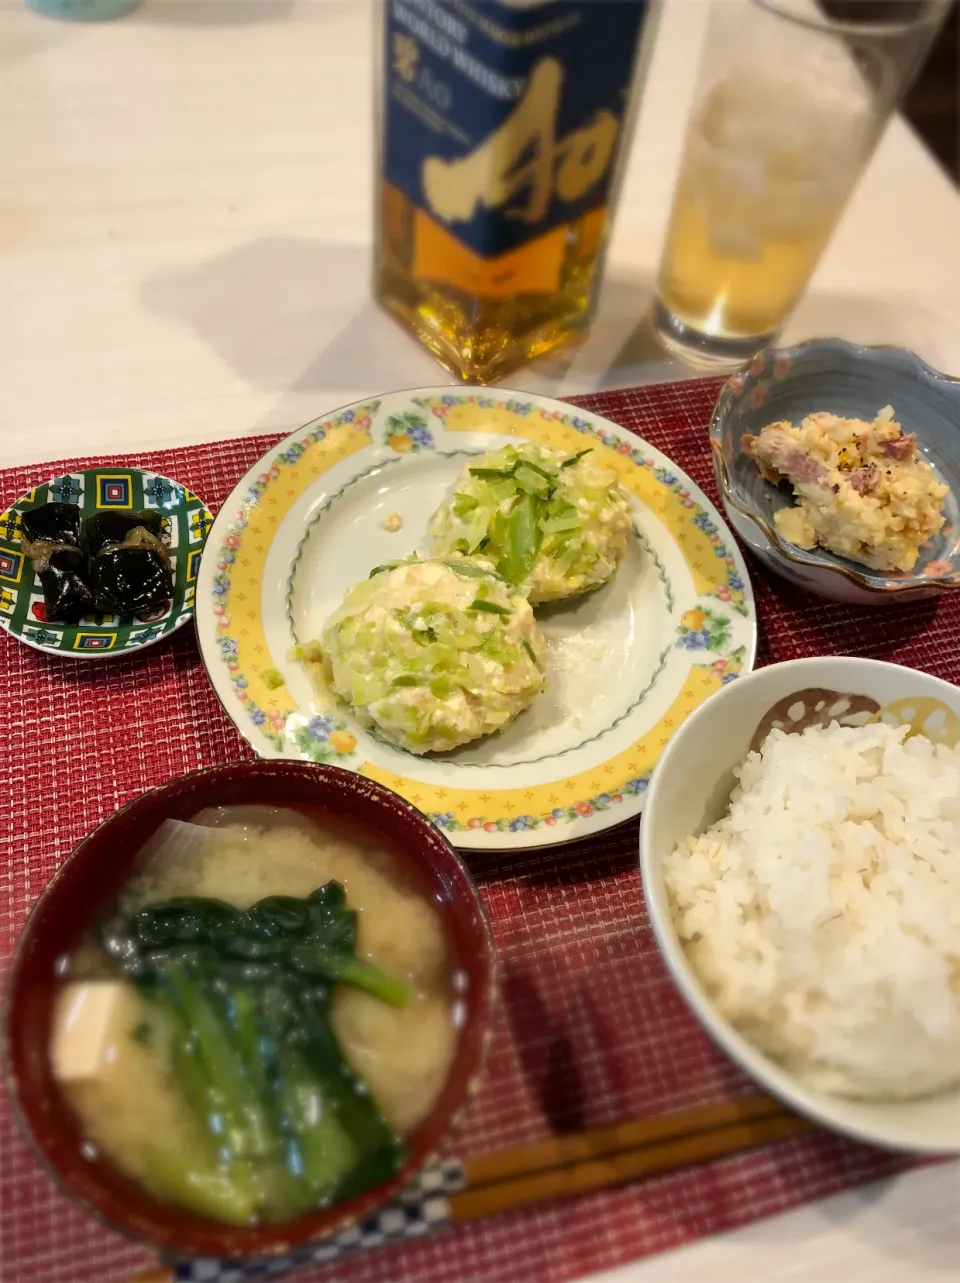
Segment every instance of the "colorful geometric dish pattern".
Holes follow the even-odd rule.
[[[0,627],[34,648],[77,658],[96,658],[134,651],[156,642],[183,626],[194,614],[196,586],[203,546],[214,519],[202,500],[181,485],[155,473],[132,468],[84,470],[57,476],[25,494],[0,516]],[[148,509],[159,510],[163,517],[163,539],[168,548],[174,584],[173,596],[162,607],[136,617],[91,615],[75,625],[47,621],[42,588],[22,547],[21,511],[47,502],[64,502],[79,505],[84,520],[101,511],[133,512]]]

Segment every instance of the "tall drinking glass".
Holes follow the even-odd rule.
[[[774,337],[797,302],[893,110],[921,64],[950,0],[714,0],[700,74],[700,86],[691,117],[658,284],[653,323],[667,346],[703,363],[739,364]]]

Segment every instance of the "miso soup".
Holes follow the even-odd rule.
[[[235,806],[204,811],[187,823],[167,821],[148,843],[119,902],[70,959],[56,1012],[52,1052],[55,1070],[91,1144],[155,1195],[235,1225],[279,1221],[340,1201],[395,1175],[405,1160],[404,1138],[428,1115],[447,1078],[456,1044],[454,982],[442,922],[423,890],[410,884],[376,836],[306,809]]]

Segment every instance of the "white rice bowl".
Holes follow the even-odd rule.
[[[858,728],[811,728],[799,735],[774,731],[735,773],[739,780],[725,818],[663,855],[663,877],[675,926],[690,963],[717,1010],[753,1044],[811,1090],[866,1100],[905,1099],[934,1093],[960,1082],[960,748],[951,749],[882,723]]]

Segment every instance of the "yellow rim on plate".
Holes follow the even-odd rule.
[[[725,523],[697,486],[656,449],[606,419],[547,398],[487,389],[426,389],[385,395],[349,406],[293,432],[250,470],[226,501],[210,535],[197,592],[197,622],[203,658],[214,687],[236,726],[259,753],[334,763],[386,784],[419,807],[460,847],[530,846],[565,841],[610,827],[641,811],[649,774],[675,727],[714,691],[754,665],[757,620],[744,562]],[[621,568],[619,589],[602,589],[579,615],[554,616],[554,629],[613,644],[613,652],[578,657],[565,684],[591,707],[556,713],[554,726],[540,727],[525,713],[528,740],[493,737],[473,752],[421,758],[385,744],[356,723],[348,709],[310,687],[301,665],[289,656],[300,636],[296,604],[325,578],[363,579],[376,563],[412,552],[416,526],[424,528],[437,497],[469,456],[520,438],[575,452],[584,448],[584,437],[631,495],[636,541],[634,571]],[[385,535],[377,515],[394,494],[409,504],[408,533]],[[618,592],[619,633],[604,632],[602,593]]]

